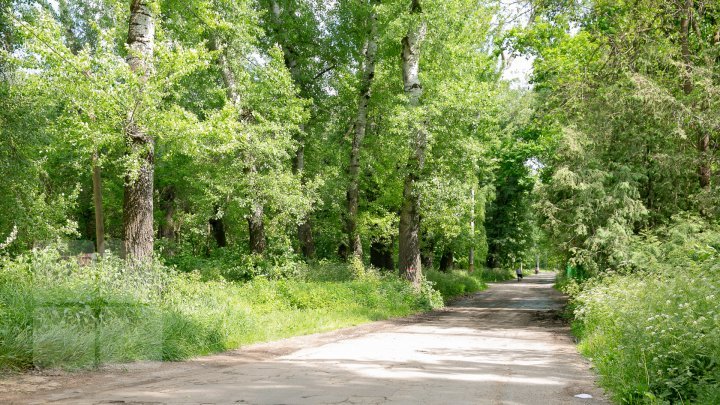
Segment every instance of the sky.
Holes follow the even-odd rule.
[[[505,54],[507,62],[501,78],[513,82],[513,87],[518,88],[530,88],[531,84],[529,82],[533,67],[533,57],[520,55],[512,56]],[[507,28],[518,26],[526,26],[531,13],[529,2],[522,0],[500,0],[502,15],[498,18],[502,20],[509,26]]]
[[[533,57],[519,56],[511,59],[511,60],[506,66],[502,75],[502,79],[513,82],[512,86],[516,88],[529,88],[533,86],[529,82],[533,69]]]

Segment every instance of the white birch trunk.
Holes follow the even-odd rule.
[[[399,229],[399,268],[401,274],[418,286],[421,278],[420,231],[419,198],[416,188],[416,183],[424,166],[427,137],[423,122],[408,122],[411,133],[411,155],[408,160],[406,177],[404,182],[403,197]],[[402,42],[402,66],[404,90],[408,98],[410,111],[416,111],[420,106],[420,100],[423,90],[419,77],[420,65],[421,45],[426,35],[427,29],[426,22],[422,20],[422,11],[420,5],[420,0],[412,0],[411,15],[420,20],[411,27]]]

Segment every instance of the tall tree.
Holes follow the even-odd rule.
[[[125,254],[130,260],[144,261],[152,258],[154,241],[153,218],[154,139],[136,120],[137,109],[142,101],[137,99],[135,108],[128,112],[125,128],[125,140],[128,156],[137,162],[133,171],[127,175],[124,189],[123,212],[123,231]],[[138,78],[141,88],[147,81],[152,72],[155,34],[154,10],[152,0],[131,0],[129,25],[127,42],[128,48],[127,63]]]
[[[296,20],[300,11],[297,2],[286,2],[284,9],[277,0],[270,0],[270,11],[273,17],[273,28],[272,33],[278,42],[282,50],[285,64],[290,73],[294,83],[300,90],[303,97],[309,97],[311,83],[308,83],[307,71],[310,66],[302,66],[300,60],[301,56],[297,48],[299,46],[307,47],[307,43],[303,44],[292,43],[286,30],[291,29],[288,25],[288,21],[283,18],[289,16]],[[297,228],[298,239],[303,255],[308,258],[313,258],[315,254],[315,244],[312,231],[312,224],[309,214],[302,219]],[[293,161],[293,171],[305,184],[305,126],[303,125],[300,132],[296,137],[298,145]],[[300,41],[317,40],[317,37],[312,39],[302,36],[303,31],[314,31],[313,29],[307,30],[299,29],[300,25],[295,25],[296,32],[294,38],[300,37]],[[311,80],[317,80],[325,71],[317,73]],[[306,56],[305,61],[310,60]]]
[[[680,15],[680,41],[681,55],[683,67],[681,72],[682,80],[681,80],[683,92],[686,97],[691,96],[694,88],[693,79],[693,58],[690,41],[691,25],[696,14],[700,14],[695,9],[694,0],[681,0],[682,3],[678,11]],[[711,172],[711,168],[708,156],[710,141],[710,130],[691,122],[689,129],[691,133],[695,133],[697,138],[698,162],[698,174],[699,184],[701,188],[706,190],[710,188]],[[701,37],[696,40],[703,43],[703,38]],[[696,31],[697,35],[701,36],[701,33]],[[697,21],[694,21],[695,25],[697,29]]]
[[[210,41],[210,49],[218,53],[216,61],[220,70],[228,100],[234,108],[238,110],[238,116],[243,116],[240,113],[242,99],[236,78],[229,60],[226,47],[219,38],[213,37]],[[249,246],[252,253],[261,254],[265,251],[267,245],[265,232],[264,219],[264,208],[262,203],[255,198],[251,197],[249,214],[248,212],[246,219],[248,224],[249,240]],[[218,217],[219,207],[214,208],[215,213],[210,223],[212,228],[213,235],[219,247],[223,247],[226,245],[225,230],[222,217]],[[252,161],[253,156],[244,156],[248,163],[248,171],[252,174],[256,173],[257,169]]]
[[[346,229],[350,254],[361,259],[363,255],[361,238],[357,228],[360,172],[360,154],[363,141],[365,137],[368,123],[368,107],[371,96],[371,88],[375,73],[375,67],[378,48],[378,38],[377,15],[373,8],[368,24],[369,30],[365,50],[362,73],[359,89],[357,115],[355,119],[349,166],[349,182],[347,192],[347,206]]]
[[[418,287],[421,277],[420,232],[420,206],[419,195],[416,185],[424,166],[427,138],[425,124],[420,106],[423,89],[419,76],[420,70],[420,57],[421,47],[427,31],[427,24],[423,17],[420,0],[412,0],[410,11],[411,18],[411,26],[402,41],[402,73],[405,93],[408,100],[410,122],[407,123],[410,132],[411,154],[407,163],[403,191],[403,200],[400,217],[399,232],[399,268],[401,273]]]

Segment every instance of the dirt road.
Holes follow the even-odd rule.
[[[542,273],[522,281],[493,284],[488,290],[457,302],[446,310],[400,320],[375,323],[339,331],[250,346],[240,350],[180,363],[146,363],[78,375],[27,375],[0,382],[0,403],[134,404],[184,403],[189,404],[477,404],[598,404],[605,403],[586,362],[578,355],[567,327],[557,320],[554,312],[562,306],[562,296],[552,289],[553,275]],[[575,398],[575,394],[591,394],[593,399]]]

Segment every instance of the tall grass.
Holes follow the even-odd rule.
[[[245,283],[226,281],[223,277],[203,282],[204,276],[198,273],[177,273],[157,263],[141,268],[127,268],[121,260],[110,257],[85,268],[72,261],[64,260],[50,250],[13,260],[3,259],[0,263],[0,368],[21,369],[40,367],[84,368],[100,364],[144,360],[178,360],[238,347],[244,344],[321,331],[425,311],[442,304],[436,291],[426,289],[418,292],[407,282],[395,276],[368,271],[358,275],[344,265],[319,265],[317,273],[305,267],[293,278],[270,279],[259,276]]]
[[[567,284],[574,296],[575,312],[578,322],[575,329],[582,337],[580,348],[583,353],[591,358],[601,376],[601,382],[620,403],[649,403],[656,404],[675,403],[720,404],[720,229],[697,221],[690,220],[681,222],[656,234],[639,237],[625,254],[627,267],[619,272],[591,280],[582,285]]]

